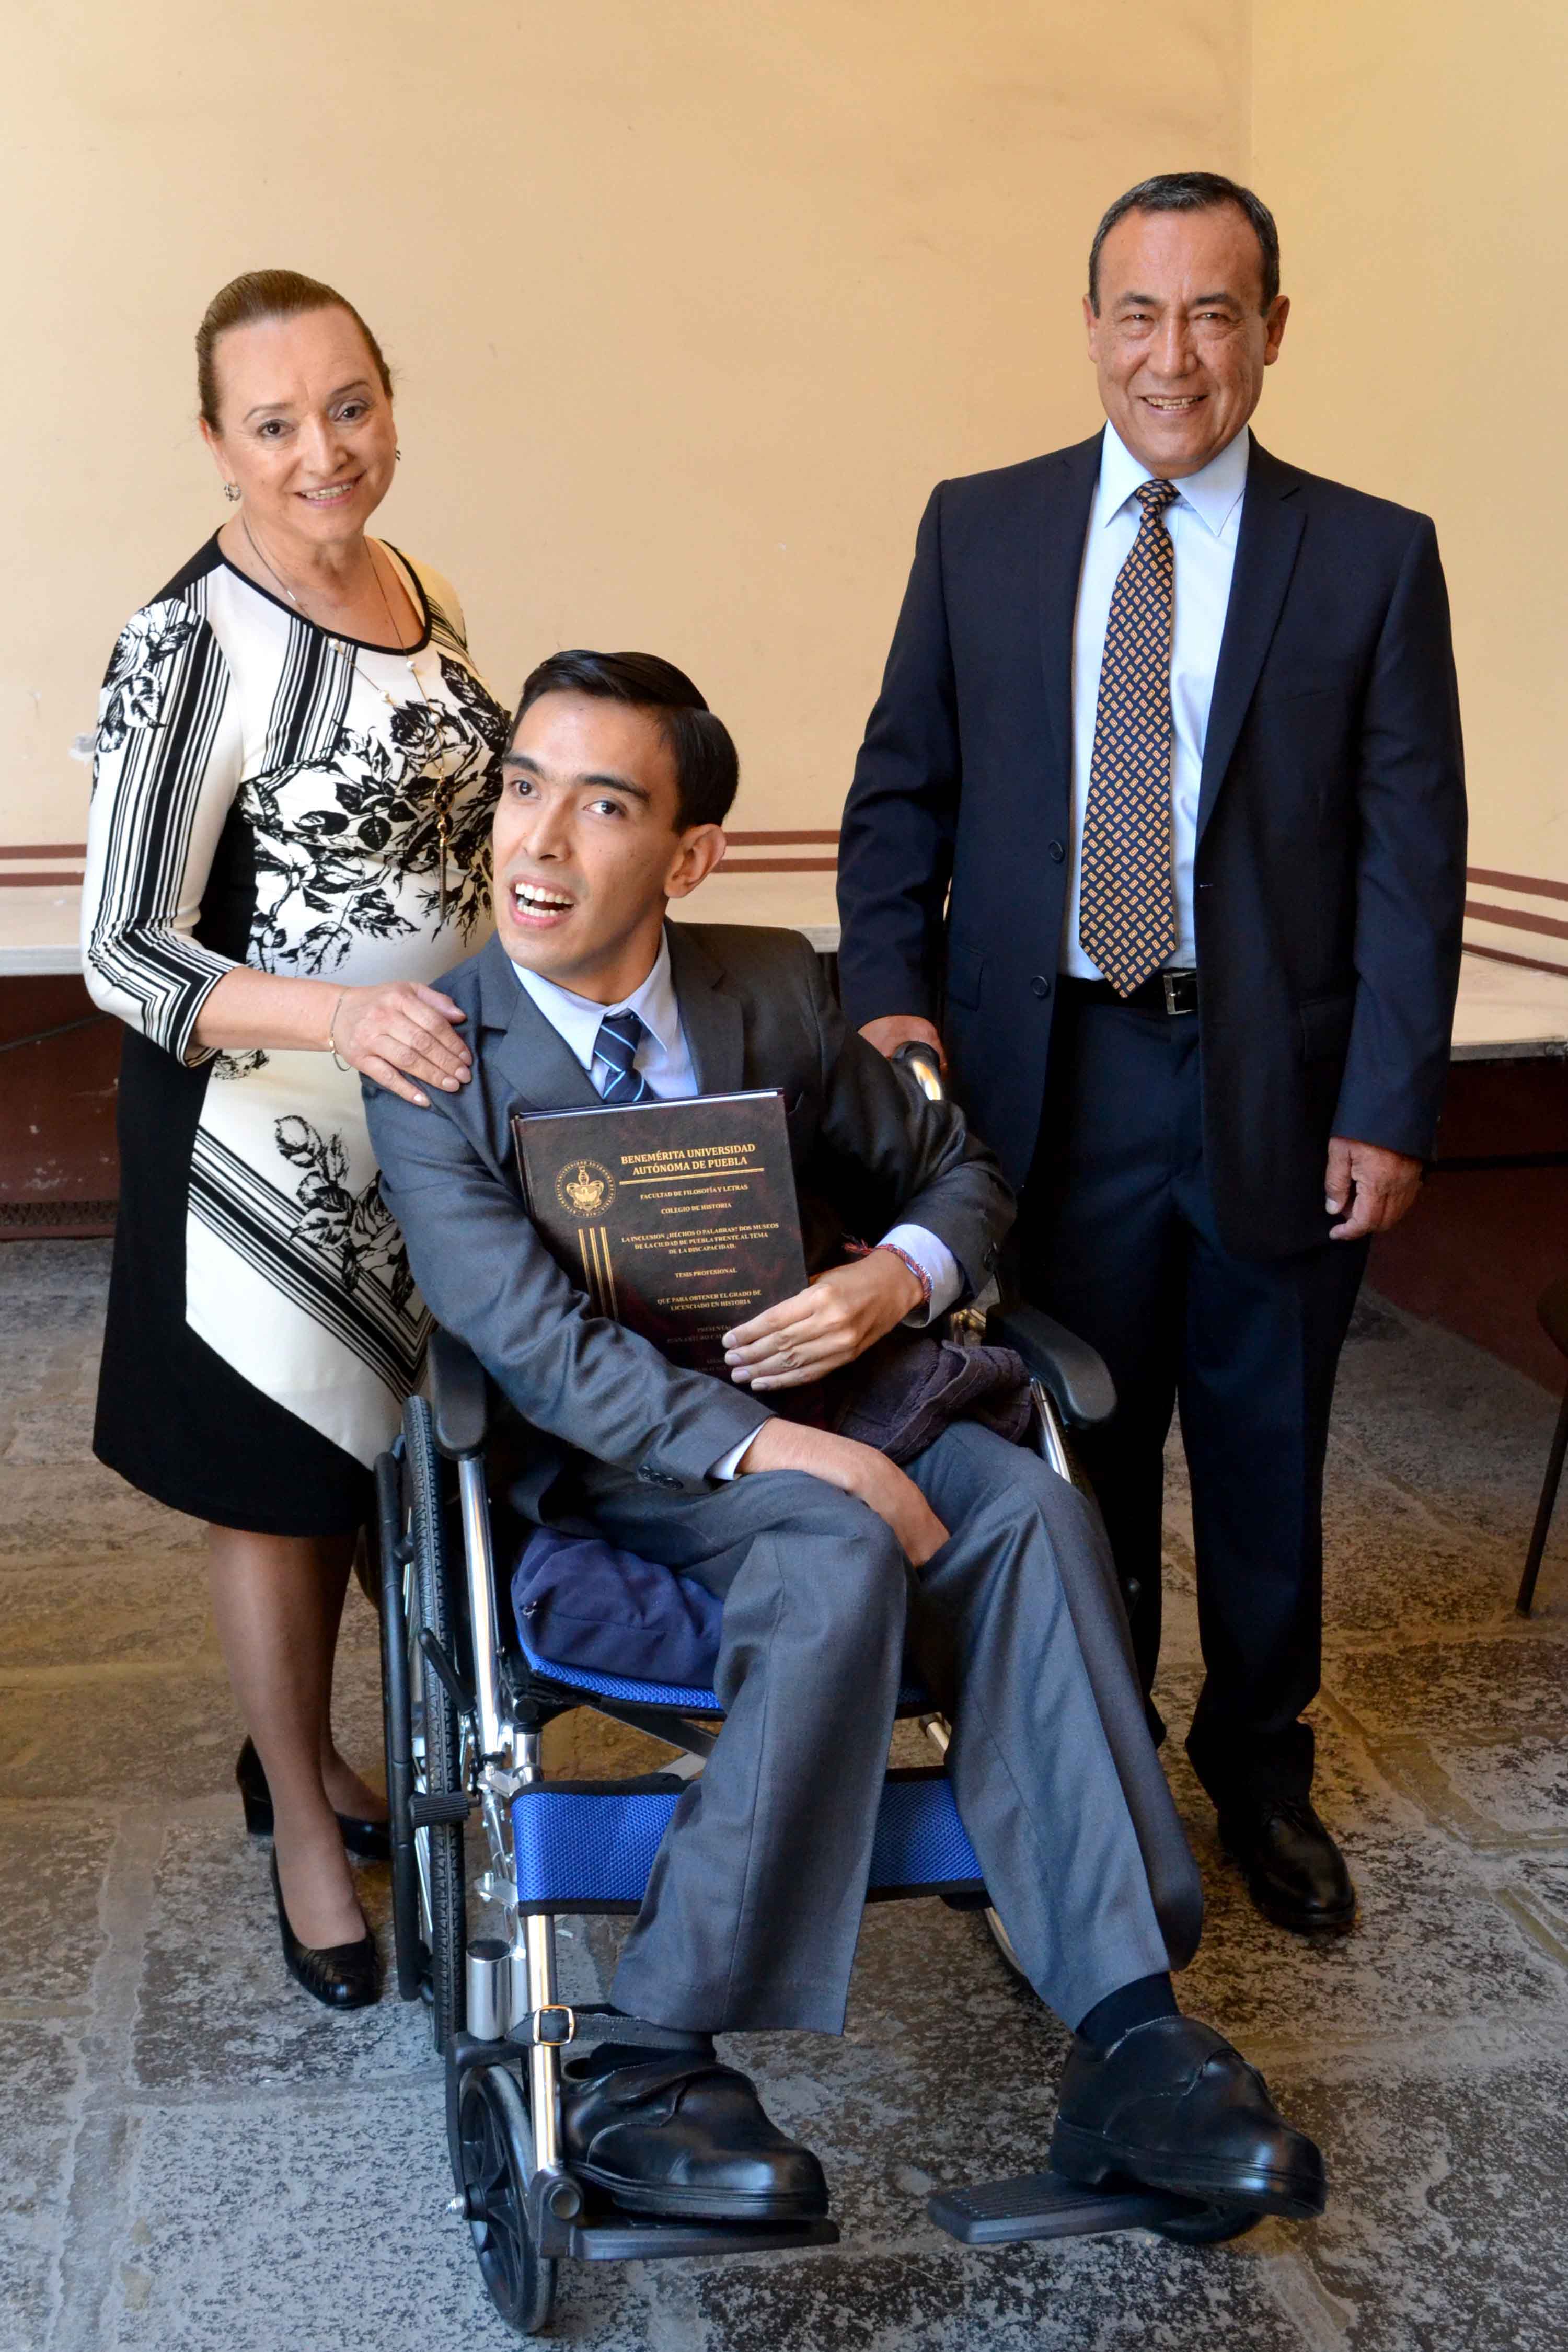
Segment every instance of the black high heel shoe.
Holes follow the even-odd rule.
[[[274,1812],[264,1769],[251,1738],[247,1738],[237,1760],[235,1777],[240,1791],[247,1832],[255,1837],[273,1834]],[[339,1814],[335,1815],[346,1851],[364,1860],[384,1861],[390,1860],[390,1834],[388,1822]]]
[[[291,1927],[283,1901],[275,1852],[270,1861],[270,1874],[286,1967],[290,1976],[317,2000],[331,2009],[349,2010],[374,2004],[379,1999],[381,1988],[378,1955],[374,1940],[369,1931],[353,1943],[329,1948],[312,1948],[302,1945]]]

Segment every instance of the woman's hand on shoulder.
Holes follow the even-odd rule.
[[[455,1025],[467,1018],[459,1006],[437,990],[421,983],[395,981],[374,987],[350,987],[343,991],[331,1022],[331,1044],[341,1059],[380,1086],[419,1108],[428,1108],[428,1097],[420,1084],[456,1093],[472,1076],[472,1056]]]

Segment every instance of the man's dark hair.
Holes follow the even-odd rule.
[[[575,647],[559,652],[541,663],[527,677],[511,724],[512,734],[530,707],[551,692],[569,692],[621,702],[654,712],[675,766],[678,793],[677,830],[722,823],[734,799],[739,782],[738,756],[731,734],[685,673],[661,657],[640,652],[606,653]]]
[[[1132,187],[1111,205],[1099,223],[1090,248],[1089,265],[1089,299],[1097,317],[1100,310],[1099,270],[1101,249],[1109,232],[1131,212],[1193,212],[1233,206],[1240,210],[1257,235],[1260,251],[1263,310],[1266,314],[1279,296],[1280,275],[1279,234],[1273,215],[1252,190],[1223,175],[1207,172],[1161,173]]]

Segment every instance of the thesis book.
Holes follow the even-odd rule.
[[[806,1286],[799,1214],[782,1095],[760,1091],[514,1116],[511,1128],[529,1214],[564,1271],[586,1290],[597,1313],[637,1329],[685,1368],[723,1371],[722,1334]]]

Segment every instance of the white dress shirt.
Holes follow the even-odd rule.
[[[617,1003],[605,1004],[576,995],[521,964],[511,965],[520,983],[603,1095],[616,1072],[594,1052],[600,1026],[605,1016],[629,1008],[645,1026],[632,1066],[645,1077],[651,1092],[662,1099],[685,1098],[698,1094],[697,1076],[680,1021],[667,934],[652,969],[641,986]],[[951,1252],[937,1235],[915,1224],[898,1224],[882,1238],[910,1256],[931,1282],[930,1307],[921,1306],[906,1320],[916,1325],[937,1319],[956,1302],[963,1287],[962,1274]],[[710,1476],[728,1480],[757,1433],[753,1431],[712,1467]]]
[[[1251,436],[1246,427],[1206,467],[1176,485],[1180,495],[1163,515],[1174,552],[1174,608],[1170,687],[1173,729],[1172,764],[1172,838],[1176,940],[1166,969],[1193,969],[1196,961],[1193,902],[1193,865],[1205,744],[1219,652],[1226,619],[1245,494]],[[1137,536],[1142,513],[1133,493],[1152,474],[1130,453],[1108,421],[1104,431],[1099,482],[1086,536],[1076,614],[1073,656],[1073,849],[1059,956],[1060,971],[1088,980],[1102,976],[1079,941],[1082,837],[1089,794],[1101,661],[1114,583]]]

